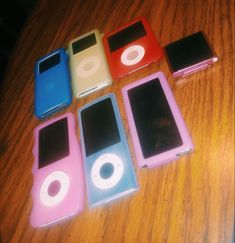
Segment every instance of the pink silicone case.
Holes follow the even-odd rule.
[[[33,166],[32,171],[34,177],[34,181],[31,193],[33,197],[33,206],[30,218],[31,224],[34,227],[40,227],[48,225],[65,219],[77,213],[82,211],[84,208],[84,179],[81,153],[79,145],[76,136],[75,121],[74,117],[72,113],[66,113],[66,114],[43,123],[36,128],[35,127],[34,134],[35,144],[33,150],[35,161]],[[38,151],[39,143],[38,145],[39,133],[40,129],[65,117],[67,117],[68,124],[69,148],[70,154],[66,157],[40,169],[38,169]],[[64,199],[60,203],[56,205],[51,207],[47,207],[42,204],[40,200],[40,190],[42,183],[49,174],[56,171],[63,171],[69,176],[70,182],[68,191]]]
[[[122,88],[122,92],[126,111],[132,139],[136,155],[137,162],[140,167],[146,166],[151,168],[152,167],[158,166],[179,158],[179,156],[190,151],[194,149],[194,146],[190,137],[183,119],[172,92],[164,75],[162,72],[158,72],[137,81],[126,86]],[[151,79],[158,78],[164,91],[166,97],[170,107],[183,142],[184,143],[180,146],[170,150],[148,158],[146,159],[144,158],[139,140],[130,104],[128,96],[128,90],[147,82],[153,80]]]

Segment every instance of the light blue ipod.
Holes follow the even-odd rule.
[[[72,97],[70,81],[70,76],[68,66],[68,56],[63,48],[60,48],[39,59],[36,63],[34,72],[35,74],[35,102],[34,111],[35,115],[39,118],[43,118],[48,116],[61,109],[69,105],[72,101]]]
[[[109,94],[97,99],[78,110],[78,117],[79,121],[82,151],[84,166],[88,199],[88,205],[91,207],[106,203],[135,191],[138,189],[138,184],[135,173],[123,127],[116,99],[114,94]]]

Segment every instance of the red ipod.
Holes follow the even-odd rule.
[[[163,51],[149,23],[145,17],[139,17],[133,21],[121,27],[116,30],[104,35],[103,40],[104,47],[110,70],[111,74],[114,79],[118,79],[139,69],[153,62],[157,61],[161,59],[163,55]]]

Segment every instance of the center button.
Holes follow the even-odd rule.
[[[114,171],[114,167],[113,164],[112,164],[108,162],[109,163],[105,163],[104,166],[103,164],[100,170],[100,174],[103,179],[107,179],[107,178],[111,177]]]

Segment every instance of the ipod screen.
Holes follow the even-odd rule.
[[[49,57],[39,63],[39,72],[40,74],[46,71],[51,68],[60,63],[60,53],[58,53],[60,52],[56,53]]]
[[[68,127],[68,123],[67,118],[63,118],[63,119],[57,121],[43,128],[39,131],[39,168],[41,168],[59,160],[69,155],[69,144]]]
[[[111,100],[109,97],[81,111],[81,118],[82,122],[84,139],[86,154],[88,156],[103,149],[116,143],[120,142],[120,137],[114,112]]]
[[[156,78],[150,81],[139,86],[133,88],[128,91],[128,95],[138,135],[144,158],[147,158],[174,148],[183,144],[176,124],[169,105],[162,88],[159,79]]]
[[[185,37],[166,46],[165,49],[166,53],[172,69],[173,71],[177,71],[184,68],[188,67],[206,60],[213,57],[213,54],[202,32],[198,32],[194,34],[186,37]]]
[[[89,35],[72,43],[73,54],[76,54],[96,44],[97,43],[96,40],[95,33],[93,33]]]
[[[110,52],[113,52],[134,41],[146,35],[146,32],[144,27],[141,21],[139,21],[120,31],[109,37],[108,36],[108,41],[110,49]]]

